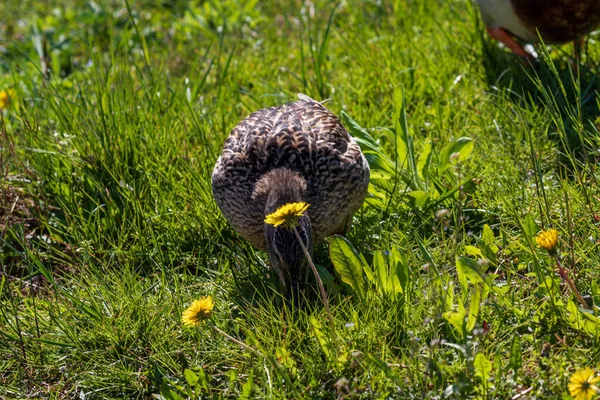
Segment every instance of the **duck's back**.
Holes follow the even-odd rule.
[[[351,138],[337,117],[321,104],[308,98],[277,107],[262,109],[252,114],[242,121],[233,129],[225,143],[222,154],[219,158],[213,172],[213,191],[215,199],[224,215],[235,230],[260,249],[266,248],[263,230],[265,199],[252,197],[256,183],[267,172],[280,168],[286,168],[300,174],[307,182],[307,201],[310,205],[309,211],[315,241],[342,230],[348,216],[354,214],[363,202],[368,187],[369,169],[367,162],[355,141]]]
[[[483,20],[487,26],[504,28],[520,38],[533,42],[538,42],[538,32],[546,43],[563,43],[575,40],[589,33],[600,25],[600,0],[476,0],[480,8]]]
[[[533,32],[539,31],[542,38],[549,43],[563,43],[575,40],[591,32],[600,25],[600,0],[511,0],[516,13],[526,26]]]

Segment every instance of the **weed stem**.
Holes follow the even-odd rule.
[[[336,334],[334,321],[332,315],[329,304],[328,297],[325,291],[322,281],[309,253],[300,236],[298,232],[296,227],[294,225],[293,230],[298,240],[307,259],[313,273],[315,275],[324,304],[328,319],[331,326],[333,338],[336,339]]]
[[[233,337],[222,330],[215,325],[213,323],[212,327],[214,330],[223,336],[227,339],[239,345],[245,349],[262,358],[267,358],[259,351],[249,346],[243,342]]]
[[[558,255],[554,255],[556,260],[558,269],[559,270],[559,274],[563,280],[567,282],[572,291],[576,296],[583,307],[587,309],[591,309],[591,308],[584,299],[580,293],[572,280],[568,275],[567,272],[563,266]]]

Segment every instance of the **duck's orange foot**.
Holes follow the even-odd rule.
[[[535,61],[535,57],[524,49],[524,47],[515,40],[505,29],[498,27],[486,27],[487,31],[492,38],[498,40],[511,50],[514,54],[524,58],[530,61]]]

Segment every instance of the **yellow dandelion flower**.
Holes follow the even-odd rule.
[[[266,216],[264,222],[271,225],[277,227],[283,224],[288,227],[292,227],[296,225],[299,217],[302,217],[309,206],[309,204],[302,202],[296,202],[294,203],[287,203],[280,207],[274,212]]]
[[[196,300],[183,312],[181,320],[183,325],[187,327],[192,327],[196,326],[205,320],[209,319],[212,315],[212,311],[214,307],[215,303],[212,296],[205,296],[197,300]]]
[[[8,89],[4,91],[0,91],[0,110],[8,108],[8,107],[13,99],[14,99],[16,95],[16,91],[13,89]]]
[[[591,400],[596,394],[600,393],[600,389],[595,384],[600,381],[600,377],[594,377],[595,373],[591,368],[585,368],[574,373],[571,377],[568,385],[568,389],[572,397],[576,400]]]
[[[536,238],[537,246],[546,250],[551,254],[555,253],[558,240],[558,233],[556,229],[548,229],[550,230],[545,230],[540,233]]]

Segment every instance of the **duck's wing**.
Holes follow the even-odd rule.
[[[575,40],[592,31],[600,25],[600,1],[596,0],[511,0],[515,12],[525,25],[533,32],[539,31],[544,40],[548,43],[562,43]]]
[[[279,113],[275,119],[272,130],[268,136],[266,142],[260,144],[262,153],[264,157],[263,173],[278,168],[287,168],[303,174],[308,180],[315,172],[315,163],[319,158],[336,157],[342,155],[347,151],[350,137],[338,118],[320,103],[311,99],[285,104],[279,108]]]
[[[265,145],[272,132],[275,120],[279,114],[279,107],[275,108],[265,108],[253,113],[240,122],[230,133],[224,144],[222,153],[215,165],[212,176],[212,189],[215,200],[225,217],[234,229],[259,249],[266,250],[266,245],[263,232],[264,206],[252,200],[252,192],[257,181],[263,173],[266,156]]]
[[[303,172],[307,166],[298,166],[298,162],[309,161],[314,157],[344,156],[352,140],[338,118],[319,102],[304,96],[308,100],[302,100],[277,107],[261,109],[241,121],[232,131],[224,143],[223,150],[215,168],[215,174],[221,174],[232,169],[243,171],[249,178],[254,174],[262,174],[276,168],[284,167]]]
[[[306,142],[313,146],[307,157],[303,158],[295,170],[303,174],[308,184],[308,202],[311,203],[310,214],[316,242],[334,233],[342,233],[353,215],[363,203],[367,191],[370,173],[368,163],[357,144],[344,127],[338,117],[321,104],[311,99],[300,101],[287,105],[292,108],[300,126],[298,135],[302,136]],[[290,159],[288,155],[282,159]],[[276,129],[281,124],[276,124]]]

